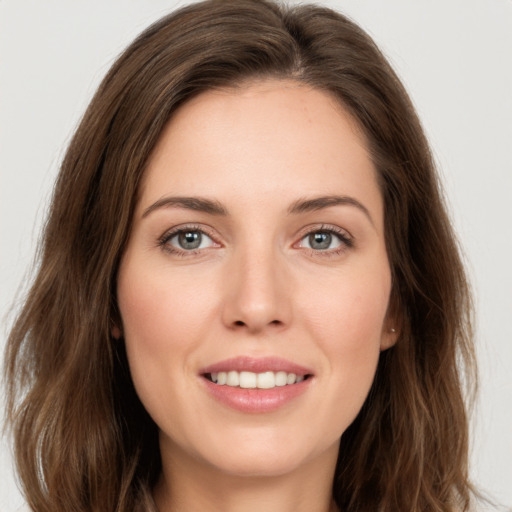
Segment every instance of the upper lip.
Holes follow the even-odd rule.
[[[257,373],[262,373],[268,371],[274,371],[272,372],[283,371],[289,373],[293,373],[297,375],[312,375],[313,373],[311,369],[282,358],[276,357],[262,357],[258,358],[245,356],[240,356],[220,361],[201,369],[199,373],[203,374],[224,372],[233,371],[247,371]]]

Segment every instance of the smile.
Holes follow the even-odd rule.
[[[290,373],[283,371],[269,371],[258,373],[247,371],[235,371],[223,372],[205,374],[205,377],[218,385],[222,385],[247,389],[269,389],[291,385],[302,382],[309,375],[298,375],[295,373]]]
[[[216,401],[232,409],[245,413],[268,413],[279,409],[298,400],[300,396],[307,395],[313,384],[315,374],[312,369],[295,363],[289,360],[277,357],[237,357],[221,361],[203,368],[198,372],[206,392]]]

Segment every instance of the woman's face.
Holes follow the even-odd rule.
[[[271,80],[249,84],[239,89],[205,92],[178,109],[153,152],[145,175],[131,233],[118,275],[118,299],[123,324],[113,334],[123,332],[133,381],[141,401],[159,428],[163,460],[188,461],[232,474],[253,475],[281,475],[320,460],[335,461],[340,437],[359,412],[374,378],[380,351],[394,344],[393,323],[387,316],[391,280],[383,230],[383,201],[363,137],[351,118],[328,94],[288,81]]]

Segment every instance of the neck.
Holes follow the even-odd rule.
[[[178,456],[162,456],[163,471],[154,492],[154,496],[159,512],[195,512],[199,510],[207,510],[211,512],[261,512],[261,510],[271,510],[275,512],[334,512],[338,511],[332,499],[332,483],[336,461],[336,449],[283,475],[261,476],[243,476],[230,474],[212,467],[182,453]]]

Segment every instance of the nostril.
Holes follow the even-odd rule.
[[[247,326],[246,322],[239,320],[236,321],[232,324],[238,327],[242,327]],[[273,320],[268,323],[268,325],[270,325],[279,326],[283,324],[283,322],[279,320]]]

